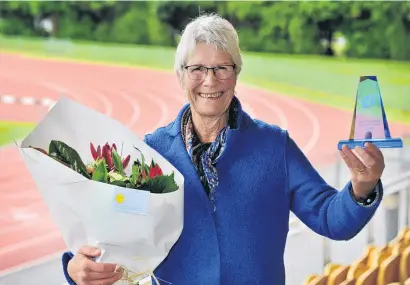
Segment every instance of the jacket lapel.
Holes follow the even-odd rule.
[[[192,201],[188,197],[196,198],[191,196],[193,193],[187,192],[192,188],[197,195],[205,205],[208,212],[212,215],[212,207],[211,203],[201,182],[196,169],[190,158],[180,132],[182,116],[184,112],[188,107],[188,105],[185,105],[180,112],[178,116],[168,131],[168,135],[172,136],[172,141],[171,145],[168,150],[165,154],[165,156],[181,173],[184,176],[185,182],[189,184],[189,187],[185,187],[187,200]]]

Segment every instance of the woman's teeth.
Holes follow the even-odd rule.
[[[215,93],[199,93],[200,96],[204,98],[217,98],[223,95],[223,92],[217,92]]]

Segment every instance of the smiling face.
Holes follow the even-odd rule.
[[[228,109],[234,95],[237,78],[231,56],[226,52],[221,50],[217,50],[214,45],[210,45],[202,43],[196,46],[195,50],[191,53],[186,65],[191,67],[184,70],[182,77],[181,84],[185,91],[193,111],[202,117],[221,117]],[[217,77],[212,70],[207,71],[203,67],[220,67],[215,70]]]

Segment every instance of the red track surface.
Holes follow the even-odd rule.
[[[23,97],[46,98],[57,100],[62,93],[117,119],[131,128],[140,136],[172,121],[185,101],[174,74],[154,71],[67,62],[47,61],[19,56],[2,54],[0,58],[1,63],[0,76],[0,94],[10,94]],[[64,250],[66,247],[39,194],[17,150],[12,147],[5,147],[0,150],[0,241],[0,274],[6,270]],[[331,162],[335,159],[337,140],[347,138],[350,126],[351,114],[320,105],[293,99],[240,85],[237,90],[244,107],[252,116],[288,129],[291,135],[316,166]],[[0,103],[0,120],[29,121],[37,122],[47,113],[47,108],[40,106],[6,105]],[[391,129],[395,136],[410,132],[410,127],[392,123]]]

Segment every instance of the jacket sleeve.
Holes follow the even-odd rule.
[[[72,259],[74,255],[69,251],[65,252],[64,252],[62,256],[62,262],[63,272],[67,282],[70,285],[76,285],[76,283],[70,277],[67,270],[68,262]]]
[[[383,193],[383,187],[380,180],[374,191],[375,195],[371,204],[367,205],[362,204],[355,200],[352,194],[351,181],[346,184],[343,189],[337,190],[325,182],[324,180],[315,169],[301,150],[286,131],[285,150],[285,155],[291,211],[305,224],[316,233],[334,240],[349,240],[358,234],[366,225],[375,213],[382,199]]]

